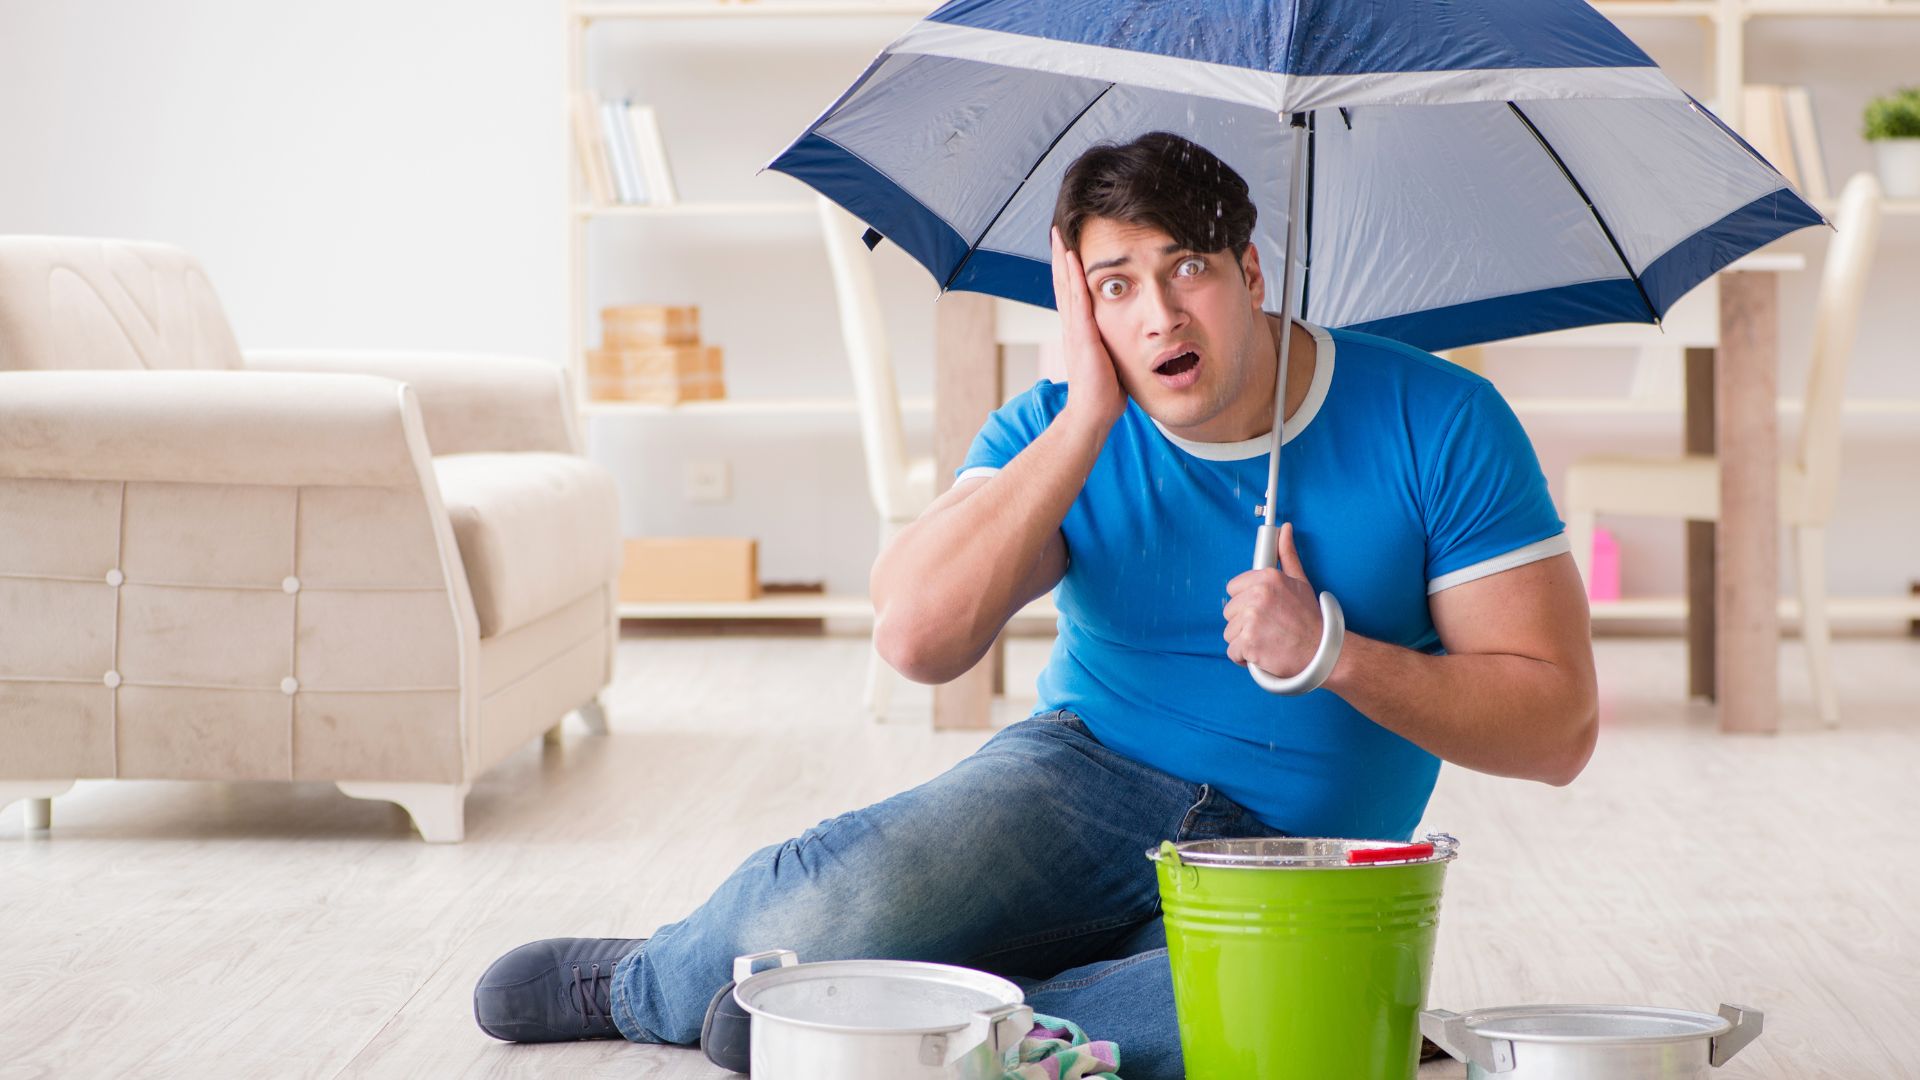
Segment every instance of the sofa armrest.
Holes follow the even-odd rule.
[[[520,357],[436,353],[316,350],[265,350],[246,352],[245,362],[249,371],[356,373],[375,375],[411,384],[418,397],[433,455],[474,452],[549,451],[581,454],[583,447],[566,372],[556,364]]]
[[[225,370],[66,370],[0,372],[0,477],[17,478],[158,481],[229,484],[418,486],[423,467],[409,441],[409,412],[417,409],[407,385],[374,376],[262,373]]]

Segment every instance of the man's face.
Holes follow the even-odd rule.
[[[1261,309],[1265,289],[1256,250],[1250,246],[1238,261],[1229,250],[1201,254],[1177,245],[1168,234],[1155,228],[1104,218],[1090,218],[1082,227],[1078,251],[1086,270],[1097,327],[1115,365],[1121,386],[1148,414],[1178,434],[1211,442],[1247,437],[1228,430],[1242,425],[1236,413],[1260,404],[1245,399],[1262,384],[1253,357],[1270,330]],[[1271,417],[1271,369],[1265,369],[1266,413]]]

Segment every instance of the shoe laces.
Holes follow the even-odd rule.
[[[588,1030],[597,1021],[602,1028],[611,1026],[610,1003],[610,984],[614,968],[609,964],[603,973],[601,963],[587,964],[587,971],[583,974],[582,965],[575,963],[570,965],[573,978],[571,990],[579,995],[583,1020],[581,1029]]]

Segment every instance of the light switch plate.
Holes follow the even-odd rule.
[[[727,461],[694,461],[687,464],[684,481],[684,496],[689,503],[724,503],[730,499],[730,470]]]

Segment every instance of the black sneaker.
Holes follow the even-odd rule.
[[[479,1027],[493,1038],[516,1042],[546,1042],[621,1038],[610,1016],[610,982],[616,963],[644,943],[645,939],[602,939],[558,938],[532,942],[508,952],[493,963],[477,983],[474,994],[474,1014]]]
[[[703,1021],[700,1044],[708,1060],[717,1066],[730,1071],[744,1074],[750,1071],[750,1050],[751,1016],[739,1004],[732,994],[736,984],[730,981],[712,998]]]

